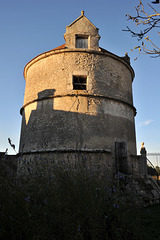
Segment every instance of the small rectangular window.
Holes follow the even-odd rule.
[[[73,90],[86,90],[87,78],[86,76],[73,76]]]
[[[77,36],[76,39],[76,48],[88,48],[88,37],[86,36],[87,37],[83,36],[85,37]]]

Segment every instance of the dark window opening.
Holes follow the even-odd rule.
[[[85,76],[73,76],[73,90],[86,90],[87,77]]]
[[[80,37],[82,36],[77,36],[76,39],[76,48],[88,48],[88,38],[89,37],[85,36]]]

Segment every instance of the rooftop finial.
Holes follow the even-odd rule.
[[[81,15],[84,15],[84,11],[81,11]]]

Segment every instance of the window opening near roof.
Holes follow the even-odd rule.
[[[86,90],[87,78],[87,76],[73,76],[73,90]]]
[[[82,36],[77,36],[76,39],[76,48],[88,48],[88,38],[89,37],[85,36],[80,37]]]

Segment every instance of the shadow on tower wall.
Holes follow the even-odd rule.
[[[66,148],[91,148],[112,149],[116,140],[128,142],[134,142],[135,136],[133,123],[127,119],[113,116],[108,114],[104,114],[103,110],[99,104],[98,108],[97,113],[93,114],[86,111],[85,113],[80,112],[79,110],[82,103],[82,97],[77,96],[73,96],[63,97],[66,103],[68,101],[70,105],[66,107],[70,111],[58,110],[54,110],[54,101],[58,101],[62,100],[62,96],[54,96],[55,92],[55,89],[48,89],[38,93],[38,98],[36,103],[37,105],[35,110],[31,110],[28,122],[26,122],[26,114],[28,106],[23,111],[22,128],[20,144],[20,152],[42,149],[59,148],[61,147]],[[87,98],[86,106],[92,97],[84,97]],[[72,98],[72,100],[70,101],[67,100]]]
[[[86,95],[85,97],[76,95],[64,96],[55,96],[55,89],[47,89],[38,93],[38,99],[24,108],[22,112],[22,126],[19,153],[57,149],[73,149],[77,150],[86,149],[100,150],[112,153],[112,159],[115,153],[115,142],[117,141],[129,143],[129,146],[135,145],[135,140],[134,123],[125,118],[115,116],[108,114],[104,114],[103,108],[100,103],[97,107],[97,112],[94,113],[87,111],[90,101],[92,97]],[[129,155],[135,155],[134,148],[127,148]],[[70,109],[66,111],[54,109],[58,107],[64,109]],[[28,108],[29,110],[29,116],[27,122],[26,119]],[[32,108],[32,104],[35,106]],[[84,112],[81,111],[83,108]]]

